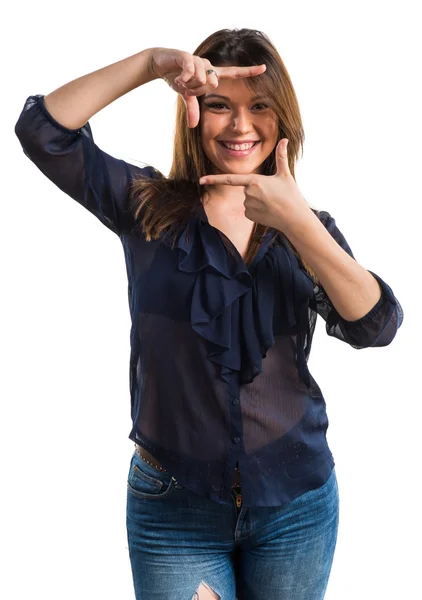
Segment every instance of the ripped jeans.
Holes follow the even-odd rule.
[[[136,600],[203,600],[207,599],[234,600],[323,600],[326,591],[336,545],[339,517],[339,499],[335,468],[325,484],[298,497],[286,507],[270,507],[238,508],[233,494],[233,505],[220,505],[183,488],[170,475],[146,463],[134,452],[131,461],[128,479],[126,520],[130,559]]]

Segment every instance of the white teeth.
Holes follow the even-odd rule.
[[[224,142],[223,141],[223,145],[228,148],[236,151],[243,150],[247,150],[251,148],[255,143],[255,142],[248,143],[242,144],[232,144]]]

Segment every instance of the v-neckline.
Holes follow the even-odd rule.
[[[210,224],[209,220],[202,202],[200,200],[200,212],[201,220],[209,227],[215,231],[221,243],[223,243],[223,238],[225,239],[244,269],[250,272],[253,267],[262,259],[268,249],[268,244],[275,230],[271,227],[265,236],[261,241],[257,254],[248,266],[235,245],[227,235],[219,229]]]

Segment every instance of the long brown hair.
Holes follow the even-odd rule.
[[[174,139],[173,161],[168,178],[156,170],[156,178],[140,178],[134,181],[132,195],[135,200],[134,214],[147,240],[158,239],[163,232],[170,229],[174,232],[174,241],[188,219],[199,210],[203,190],[199,183],[199,178],[212,172],[210,162],[202,149],[199,124],[196,128],[188,128],[185,104],[179,94],[177,101],[177,109]],[[295,179],[294,168],[300,149],[303,156],[304,132],[297,98],[290,77],[278,52],[264,32],[248,29],[223,29],[212,34],[200,44],[193,54],[209,60],[213,66],[244,66],[266,64],[266,71],[262,74],[245,80],[251,92],[269,97],[270,105],[278,117],[278,141],[284,137],[288,138],[288,159],[290,171]],[[255,224],[245,258],[245,263],[250,264],[258,251],[261,239],[270,229],[260,224]],[[272,176],[276,171],[275,148],[262,164],[260,173]],[[291,248],[313,279],[317,281],[316,275],[291,244]],[[198,99],[201,108],[202,96]]]

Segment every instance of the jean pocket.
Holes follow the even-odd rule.
[[[168,472],[161,471],[141,459],[135,450],[132,458],[127,483],[128,491],[133,495],[139,498],[145,498],[158,499],[168,496],[174,488],[174,480]]]

